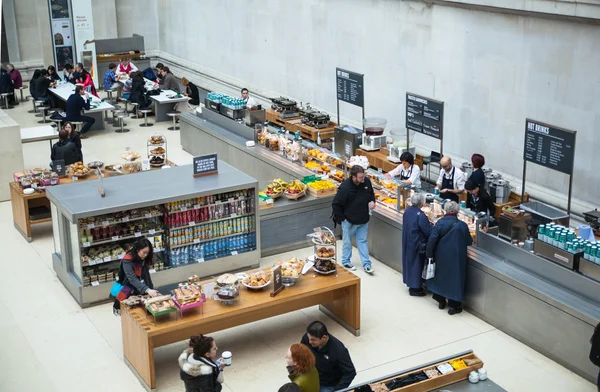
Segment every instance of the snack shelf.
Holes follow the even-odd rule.
[[[160,234],[165,231],[162,229],[154,229],[144,232],[137,232],[132,235],[118,236],[114,236],[110,239],[100,241],[90,242],[83,242],[79,244],[83,248],[87,248],[100,245],[107,244],[124,240],[133,239],[144,236],[151,235]]]
[[[195,210],[199,210],[206,207],[217,206],[224,204],[228,204],[237,201],[244,201],[249,199],[243,196],[241,197],[235,198],[231,198],[225,201],[218,201],[214,203],[201,205],[197,204],[193,205],[193,208],[188,208],[184,207],[178,210],[174,211],[169,211],[168,213],[169,215],[177,213],[191,211]]]
[[[103,264],[107,264],[111,262],[119,261],[126,255],[124,254],[119,254],[118,256],[114,257],[106,257],[102,259],[96,258],[97,259],[92,259],[91,258],[89,262],[83,262],[81,263],[82,267],[91,267],[97,265]],[[165,250],[166,249],[162,247],[158,247],[153,249],[154,252],[161,252]]]
[[[170,246],[171,250],[186,246],[200,244],[208,242],[227,238],[245,234],[252,233],[256,231],[255,229],[250,229],[252,230],[248,230],[222,236],[214,237],[207,239],[201,239],[203,240],[195,239],[195,240],[191,242],[187,242],[183,244],[174,245]]]
[[[227,217],[212,220],[196,222],[191,221],[187,225],[175,226],[169,226],[168,229],[169,231],[174,230],[182,229],[199,226],[206,224],[216,223],[233,219],[246,217],[255,215],[253,213],[239,214],[234,213]]]
[[[160,213],[158,214],[146,214],[142,216],[134,218],[123,218],[109,221],[105,220],[101,224],[95,225],[97,224],[89,224],[82,226],[80,224],[80,229],[92,229],[98,227],[108,226],[118,224],[131,222],[146,219],[158,218],[164,215]]]

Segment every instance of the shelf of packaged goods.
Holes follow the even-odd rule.
[[[108,226],[123,223],[127,223],[131,222],[145,219],[149,219],[158,217],[162,217],[162,213],[158,214],[146,214],[143,216],[132,218],[122,218],[118,220],[113,221],[103,220],[99,225],[93,224],[89,224],[78,227],[81,229],[92,229],[98,227]]]
[[[110,257],[91,259],[87,262],[83,262],[81,263],[82,267],[89,267],[97,265],[102,264],[118,261],[119,261],[123,258],[125,254],[121,254],[115,257]],[[165,248],[155,248],[154,247],[153,252],[160,252],[165,250]]]
[[[246,217],[256,215],[253,213],[248,213],[246,214],[239,215],[235,214],[231,214],[229,217],[206,221],[196,222],[190,222],[186,225],[169,227],[169,231],[178,230],[193,227],[199,226],[207,224],[217,223],[219,222],[233,219]]]
[[[124,240],[134,239],[140,237],[151,235],[159,234],[163,233],[163,229],[153,229],[155,230],[150,230],[146,232],[138,232],[132,235],[118,236],[114,236],[110,239],[100,241],[92,242],[85,242],[79,244],[83,248],[87,248],[100,245],[107,244]]]
[[[186,246],[206,243],[207,242],[219,240],[240,235],[247,234],[255,232],[255,228],[251,230],[243,231],[244,232],[239,232],[223,236],[220,236],[207,239],[195,239],[194,241],[183,244],[174,245],[170,246],[171,250]]]
[[[83,288],[96,287],[94,286],[108,285],[112,286],[116,280],[117,279],[111,279],[102,282],[96,281],[90,282],[89,284],[85,284],[84,283]],[[153,274],[158,273],[164,271],[169,268],[164,268],[161,270],[156,271],[158,270],[151,269],[149,270],[150,274]],[[171,268],[173,267],[168,267]]]
[[[225,201],[219,201],[215,202],[215,203],[202,205],[196,204],[193,207],[189,208],[184,207],[176,211],[172,211],[168,212],[169,215],[177,213],[191,211],[196,210],[200,210],[200,209],[212,206],[216,206],[224,204],[226,204],[237,201],[244,201],[250,199],[245,197],[241,197],[239,198],[231,198]]]

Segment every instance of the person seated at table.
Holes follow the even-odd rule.
[[[104,75],[103,84],[104,91],[105,90],[113,89],[112,88],[116,81],[116,77],[115,70],[117,68],[116,64],[112,63],[110,63],[107,70]]]
[[[76,84],[76,82],[78,75],[74,68],[71,64],[67,63],[63,68],[63,78],[64,80],[73,84]]]
[[[76,70],[78,74],[77,79],[77,84],[82,84],[84,88],[88,91],[93,95],[99,98],[92,78],[88,71],[84,69],[83,64],[79,62],[76,66]]]
[[[128,79],[123,82],[119,83],[116,83],[115,86],[121,86],[121,90],[117,90],[119,91],[123,90],[122,91],[122,97],[125,99],[129,100],[131,96],[132,82],[134,76],[135,76],[136,72],[131,72]]]
[[[162,63],[158,63],[155,68],[149,67],[147,68],[142,71],[143,78],[153,81],[153,82],[157,82],[157,74],[160,69],[162,69],[163,65]]]
[[[160,84],[161,82],[162,84],[162,79],[160,71],[164,68],[164,65],[160,62],[156,64],[155,69],[156,79],[154,80],[153,81]]]
[[[71,121],[84,122],[85,126],[80,130],[81,138],[86,138],[86,133],[88,132],[95,122],[94,118],[82,115],[82,110],[90,110],[90,104],[88,101],[88,95],[83,86],[77,85],[73,94],[66,100],[66,112],[65,121]]]
[[[57,74],[56,69],[53,65],[49,65],[47,69],[49,77],[49,78],[52,82],[56,82],[61,81],[61,79],[59,75]]]
[[[20,89],[23,86],[22,77],[19,71],[15,68],[13,64],[8,64],[7,67],[8,72],[12,82],[13,88],[16,90]],[[17,100],[15,95],[13,93],[12,99],[12,103],[17,104],[18,104],[18,100]]]
[[[68,138],[67,140],[75,144],[77,150],[78,156],[77,161],[83,162],[82,146],[81,139],[79,132],[75,131],[73,125],[67,121],[62,124],[62,130],[65,130],[67,132]]]
[[[159,87],[163,90],[171,90],[177,93],[180,91],[178,82],[175,76],[171,73],[169,68],[164,66],[160,72],[160,74],[162,78],[162,82]]]
[[[51,161],[64,160],[65,165],[70,165],[75,163],[79,161],[79,155],[76,146],[73,142],[69,140],[67,130],[61,129],[59,133],[59,141],[55,143],[52,147],[51,154]]]
[[[138,68],[131,62],[130,61],[128,57],[122,57],[119,65],[116,70],[116,75],[118,76],[122,74],[128,75],[132,72],[137,72]]]
[[[49,77],[49,72],[45,69],[40,70],[41,75],[32,82],[30,83],[31,87],[30,88],[33,97],[34,97],[38,100],[48,101],[51,107],[56,107],[55,102],[54,95],[50,94],[48,89],[55,86],[57,82],[52,82]]]
[[[14,95],[14,91],[13,84],[7,69],[2,66],[0,69],[0,94],[9,93]],[[2,100],[2,105],[4,105],[4,100]]]
[[[184,96],[191,97],[188,101],[184,102],[180,102],[175,106],[175,110],[179,111],[183,113],[188,112],[193,113],[196,109],[200,103],[199,100],[199,92],[197,86],[190,81],[185,77],[180,80],[185,88]]]
[[[138,71],[133,73],[134,75],[132,79],[131,95],[129,100],[130,102],[139,104],[138,110],[141,109],[146,109],[150,106],[151,102],[146,96],[145,83],[144,79],[141,72]],[[142,113],[138,113],[138,117],[143,117]],[[132,110],[132,113],[135,113],[135,110]]]

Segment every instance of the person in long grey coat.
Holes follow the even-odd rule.
[[[461,304],[464,298],[464,290],[466,277],[467,255],[467,247],[473,244],[467,224],[457,219],[459,208],[457,202],[447,202],[445,206],[445,216],[439,220],[433,228],[427,244],[426,255],[427,259],[433,258],[435,265],[435,276],[426,282],[428,289],[434,293],[433,297],[439,304],[439,309],[445,309],[446,305],[451,309],[447,312],[451,315],[462,312]]]
[[[425,257],[425,253],[419,254],[420,244],[426,244],[431,233],[432,225],[426,215],[421,209],[425,202],[425,195],[422,193],[416,193],[410,198],[412,205],[405,210],[403,215],[402,238],[402,265],[403,281],[409,288],[409,294],[412,296],[425,296],[426,294],[422,287],[422,274]]]

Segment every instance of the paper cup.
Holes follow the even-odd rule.
[[[228,351],[226,351],[222,353],[223,362],[227,365],[225,366],[231,366],[232,362],[232,353]]]

